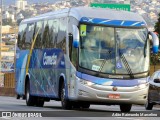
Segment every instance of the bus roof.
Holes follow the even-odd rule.
[[[86,7],[76,7],[72,8],[66,8],[61,10],[55,11],[54,11],[47,13],[31,18],[23,20],[22,23],[29,23],[35,21],[39,21],[39,20],[55,18],[64,17],[69,16],[67,15],[74,17],[78,20],[80,21],[82,17],[93,18],[98,18],[114,20],[131,21],[137,21],[144,22],[146,24],[145,20],[138,14],[136,13],[125,11],[119,11],[111,9],[98,8]],[[68,13],[69,11],[69,15]]]

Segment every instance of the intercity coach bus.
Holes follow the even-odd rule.
[[[56,100],[61,101],[62,107],[64,109],[71,109],[75,107],[82,108],[89,108],[91,104],[119,105],[122,112],[128,112],[131,110],[132,104],[146,104],[148,93],[148,79],[150,64],[150,43],[149,34],[152,38],[152,46],[154,54],[158,52],[159,41],[157,36],[152,32],[147,29],[147,25],[144,19],[140,16],[138,14],[126,11],[119,11],[108,9],[84,7],[78,7],[74,8],[69,8],[40,15],[39,16],[23,20],[20,24],[16,52],[16,88],[17,98],[23,97],[26,101],[27,106],[43,106],[45,101]]]

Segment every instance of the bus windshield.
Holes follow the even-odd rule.
[[[80,27],[80,38],[79,59],[79,66],[86,69],[98,72],[106,73],[111,74],[130,74],[141,73],[149,70],[149,44],[147,41],[147,34],[148,32],[146,28],[118,28],[102,26],[89,25],[81,24]]]

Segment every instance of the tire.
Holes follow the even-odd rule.
[[[35,104],[35,97],[30,95],[30,85],[28,81],[26,84],[25,92],[26,100],[26,105],[29,106],[34,106]]]
[[[72,109],[72,105],[70,101],[66,99],[65,92],[65,85],[63,81],[60,89],[61,91],[60,90],[61,103],[63,109],[68,109],[66,110]]]
[[[153,106],[153,104],[151,103],[149,103],[148,99],[145,105],[145,109],[148,110],[152,110]]]
[[[36,106],[39,107],[43,107],[44,103],[44,100],[42,98],[38,97],[36,99]]]
[[[89,103],[84,103],[80,106],[85,109],[89,109],[90,105]]]
[[[26,98],[25,94],[24,96],[23,94],[22,99],[25,100]]]
[[[81,105],[77,104],[74,103],[72,106],[74,109],[80,109],[81,107]]]
[[[16,99],[20,99],[20,95],[17,94]]]
[[[133,104],[121,104],[120,107],[121,112],[130,112],[132,105]]]

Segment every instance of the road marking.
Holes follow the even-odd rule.
[[[118,119],[120,118],[120,119],[133,120],[144,120],[142,119],[136,119],[135,117],[131,118],[125,117],[114,117]]]

